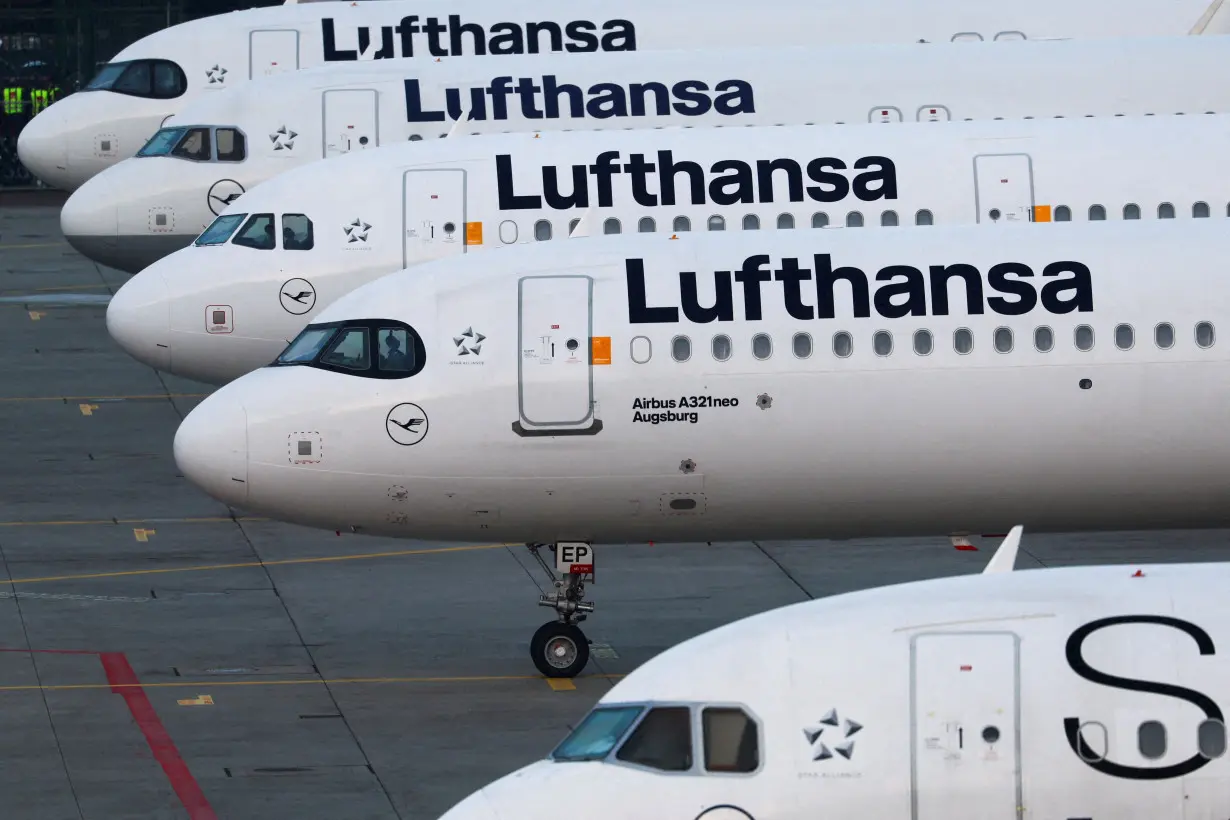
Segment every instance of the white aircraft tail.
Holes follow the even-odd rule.
[[[1016,525],[1010,531],[996,551],[992,558],[983,571],[983,574],[1013,572],[1023,530],[1022,525]]]
[[[592,207],[586,209],[582,214],[577,223],[569,233],[569,238],[580,237],[585,237],[589,236],[589,218],[592,211]]]

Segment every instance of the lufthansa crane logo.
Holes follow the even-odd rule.
[[[411,446],[420,442],[426,436],[429,425],[427,415],[417,404],[407,402],[398,405],[390,410],[386,419],[386,430],[391,439],[396,443],[403,446]]]
[[[223,179],[214,183],[207,195],[207,203],[211,211],[215,216],[220,215],[223,210],[245,193],[244,187],[237,181],[230,179]]]
[[[310,311],[314,306],[316,299],[316,293],[313,286],[308,280],[301,278],[293,278],[284,283],[281,287],[279,293],[279,299],[282,307],[289,313],[296,315],[301,315]]]

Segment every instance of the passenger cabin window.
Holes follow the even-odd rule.
[[[1171,219],[1175,218],[1175,210],[1173,205],[1169,203],[1163,203],[1158,206],[1158,219]]]
[[[1053,348],[1054,340],[1054,335],[1052,329],[1046,326],[1041,326],[1035,329],[1034,336],[1034,347],[1040,352],[1048,352]]]
[[[1196,343],[1199,347],[1207,349],[1213,345],[1214,341],[1214,329],[1212,324],[1208,322],[1201,322],[1196,325],[1195,332]]]
[[[1155,343],[1161,349],[1168,349],[1172,347],[1174,343],[1174,329],[1172,325],[1168,323],[1159,323],[1155,329]]]
[[[684,362],[690,359],[691,353],[691,343],[689,338],[685,336],[676,336],[672,341],[672,356],[675,361],[680,362]]]
[[[725,221],[723,217],[719,215],[713,215],[708,218],[707,227],[709,231],[725,231]]]
[[[155,99],[172,99],[181,96],[187,88],[186,76],[181,68],[174,62],[158,59],[144,59],[107,64],[102,67],[92,80],[86,85],[83,91],[101,91],[106,90],[125,95]]]
[[[1123,209],[1123,220],[1139,220],[1141,215],[1139,206],[1134,203],[1127,203]]]
[[[276,246],[274,219],[274,214],[253,214],[233,240],[232,244],[248,247],[260,250],[273,250]]]
[[[929,226],[933,225],[933,215],[929,210],[923,209],[916,212],[915,219],[915,224],[921,226]]]
[[[551,239],[552,233],[551,223],[546,220],[538,220],[534,226],[534,236],[536,241],[546,241]]]
[[[1055,208],[1054,215],[1054,221],[1059,222],[1066,222],[1071,221],[1071,209],[1067,206],[1062,205]]]
[[[812,355],[813,347],[811,334],[800,332],[793,335],[792,346],[793,352],[796,358],[807,359]]]
[[[1166,731],[1164,726],[1161,722],[1151,720],[1141,723],[1138,729],[1138,748],[1142,756],[1148,759],[1155,760],[1164,756],[1167,744]]]
[[[1094,333],[1091,327],[1087,325],[1079,325],[1074,332],[1074,339],[1076,348],[1081,351],[1089,351],[1094,346]]]
[[[603,231],[604,235],[612,235],[621,233],[621,222],[616,218],[611,218],[605,219],[603,226]]]
[[[857,211],[850,211],[846,217],[846,227],[863,227],[864,225],[863,215]]]
[[[1002,353],[1009,353],[1013,348],[1013,335],[1011,329],[1006,327],[1000,327],[995,330],[993,337],[994,346],[997,352]]]
[[[283,249],[288,250],[311,250],[314,246],[313,222],[303,214],[282,214]]]
[[[624,736],[630,727],[644,710],[643,706],[623,706],[619,707],[598,707],[591,711],[568,737],[556,747],[550,756],[552,760],[559,762],[588,761],[605,759]]]
[[[574,218],[569,222],[568,229],[569,237],[575,230],[580,221],[580,218]]]
[[[652,233],[656,231],[656,227],[655,220],[651,217],[642,217],[638,222],[638,232],[645,233]]]
[[[343,321],[308,325],[270,366],[307,366],[366,378],[387,379],[404,378],[415,375],[424,368],[426,353],[422,340],[411,327],[395,320],[376,319],[370,320]]]
[[[841,331],[833,335],[833,353],[840,358],[845,358],[851,355],[853,346],[851,333]]]
[[[964,355],[972,352],[973,343],[973,339],[971,331],[965,328],[959,328],[954,333],[954,350],[959,354]]]
[[[881,213],[881,226],[889,227],[890,226],[898,226],[898,217],[895,211],[891,210],[888,210]]]
[[[1210,759],[1218,758],[1224,754],[1227,746],[1225,725],[1220,720],[1212,719],[1206,719],[1199,724],[1197,731],[1198,750],[1201,756]]]
[[[757,724],[740,708],[705,708],[702,712],[702,727],[705,770],[713,772],[751,773],[759,766],[758,732]]]
[[[933,338],[931,333],[923,328],[915,332],[913,339],[913,347],[916,354],[922,356],[929,355],[933,349]]]
[[[793,215],[788,213],[783,213],[778,216],[776,222],[776,226],[778,230],[794,229],[795,223]]]
[[[829,225],[829,218],[827,214],[823,212],[817,212],[812,215],[811,222],[812,229],[818,229],[826,227]]]
[[[674,218],[672,226],[672,232],[686,232],[690,231],[690,220],[685,216],[679,216]]]
[[[199,246],[224,244],[242,223],[248,214],[228,214],[217,217],[196,240],[194,244]]]
[[[1090,221],[1102,221],[1106,219],[1106,213],[1105,208],[1101,205],[1091,205],[1088,211],[1088,217]]]
[[[1122,350],[1130,350],[1134,344],[1134,331],[1131,325],[1125,324],[1120,324],[1116,326],[1114,333],[1116,347]]]
[[[1192,207],[1192,218],[1209,218],[1210,214],[1210,209],[1208,204],[1204,202],[1195,202]]]
[[[760,222],[758,216],[754,214],[747,214],[742,219],[742,230],[759,230],[760,226]]]
[[[767,334],[759,333],[752,337],[752,352],[754,357],[759,360],[763,360],[769,358],[772,353],[772,340]]]
[[[649,712],[616,753],[616,759],[665,771],[686,771],[692,769],[691,711],[686,707],[656,707]]]
[[[893,349],[893,342],[891,334],[886,331],[877,331],[873,336],[873,348],[876,355],[883,357],[890,355]]]
[[[730,337],[726,335],[718,335],[713,337],[712,342],[712,354],[715,360],[720,361],[727,361],[730,357],[733,349]]]

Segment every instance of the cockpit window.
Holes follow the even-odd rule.
[[[220,245],[227,241],[246,217],[248,214],[225,214],[217,218],[198,238],[195,242],[195,246],[212,245]]]
[[[665,771],[686,771],[693,768],[691,710],[687,707],[656,707],[649,712],[616,754],[616,759]]]
[[[276,246],[276,240],[274,232],[274,214],[255,214],[250,217],[247,222],[232,241],[233,244],[260,250],[273,250]]]
[[[758,736],[757,724],[742,709],[710,707],[702,710],[702,722],[705,770],[713,772],[737,772],[744,773],[756,771],[759,763]]]
[[[550,755],[554,761],[587,761],[604,759],[621,739],[635,720],[645,710],[642,706],[596,707],[581,723]]]
[[[188,129],[180,127],[163,128],[156,132],[138,152],[136,156],[143,157],[168,155],[177,144]]]
[[[314,245],[313,224],[307,216],[302,214],[282,214],[283,236],[283,250],[311,250]]]
[[[187,88],[186,75],[176,63],[159,59],[143,59],[106,64],[82,90],[89,91],[107,90],[128,95],[156,99],[171,99],[181,96]]]
[[[402,322],[385,319],[368,319],[313,324],[304,329],[270,366],[307,366],[366,378],[385,379],[399,379],[414,376],[425,366],[426,350],[421,338],[415,330]]]
[[[199,161],[209,161],[211,157],[211,146],[210,129],[206,127],[196,127],[187,129],[185,134],[171,152],[173,156]]]
[[[332,365],[350,370],[368,370],[370,363],[368,341],[369,333],[366,328],[346,328],[331,344],[320,360],[322,364]]]
[[[313,360],[337,331],[336,327],[319,328],[310,326],[303,331],[299,335],[276,360],[278,363],[289,364],[307,363]]]
[[[246,157],[246,141],[243,133],[236,128],[216,128],[215,139],[217,146],[217,161],[222,162],[242,162]]]
[[[407,333],[404,329],[396,328],[381,328],[377,333],[380,345],[380,353],[379,368],[383,371],[394,371],[407,372],[413,368],[413,351],[408,344]]]

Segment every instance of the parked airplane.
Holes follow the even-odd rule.
[[[574,621],[593,608],[583,597],[597,542],[753,540],[1001,531],[1012,522],[1052,531],[1230,526],[1230,445],[1222,426],[1230,396],[1230,347],[1216,344],[1217,324],[1230,308],[1230,230],[1210,219],[993,228],[970,225],[894,231],[793,231],[633,236],[547,244],[444,259],[367,284],[327,306],[272,364],[218,389],[188,415],[174,437],[174,458],[188,480],[227,505],[309,526],[415,539],[488,541],[551,545],[563,579],[540,601],[560,614],[531,641],[531,656],[545,674],[572,675],[585,664]]]
[[[441,820],[538,820],[562,805],[581,805],[596,820],[649,816],[666,820],[809,820],[818,814],[896,820],[1017,820],[1024,818],[1223,818],[1230,815],[1226,745],[1228,608],[1222,591],[1230,580],[1230,564],[1208,563],[1044,569],[927,580],[838,595],[772,610],[705,633],[655,656],[613,687],[550,755],[486,786],[444,814]]]
[[[580,233],[636,232],[950,223],[1227,216],[1230,193],[1230,115],[1192,117],[1075,119],[878,126],[803,126],[766,129],[684,129],[505,135],[403,144],[304,166],[264,183],[229,207],[192,246],[165,258],[127,282],[111,300],[106,319],[111,334],[129,354],[157,369],[204,382],[222,383],[269,362],[330,302],[368,280],[431,259]]]
[[[379,3],[310,3],[244,10],[188,22],[148,35],[122,51],[80,92],[55,103],[25,126],[18,143],[19,158],[45,183],[71,191],[102,169],[133,155],[189,98],[235,86],[254,78],[318,65],[393,58],[435,59],[466,54],[502,55],[550,52],[579,55],[674,48],[970,40],[1207,34],[1230,32],[1230,12],[1221,12],[1221,0],[1100,0],[1038,0],[1025,4],[995,0],[942,0],[925,6],[911,0],[865,0],[856,4],[779,0],[750,4],[736,0],[709,0],[702,5],[625,0],[616,8],[598,0],[539,0],[531,16],[508,18],[508,4],[489,0],[391,0]]]
[[[62,230],[76,249],[98,263],[134,273],[192,242],[226,206],[260,182],[310,161],[421,138],[508,131],[601,130],[667,126],[883,122],[1230,112],[1230,91],[1223,79],[1230,68],[1230,37],[1095,39],[1032,43],[1004,49],[993,43],[708,50],[597,54],[582,62],[559,54],[522,56],[493,61],[485,57],[432,62],[399,60],[295,72],[247,84],[225,95],[208,95],[188,105],[137,154],[77,189],[61,213]],[[1006,88],[1004,77],[1028,78]]]

